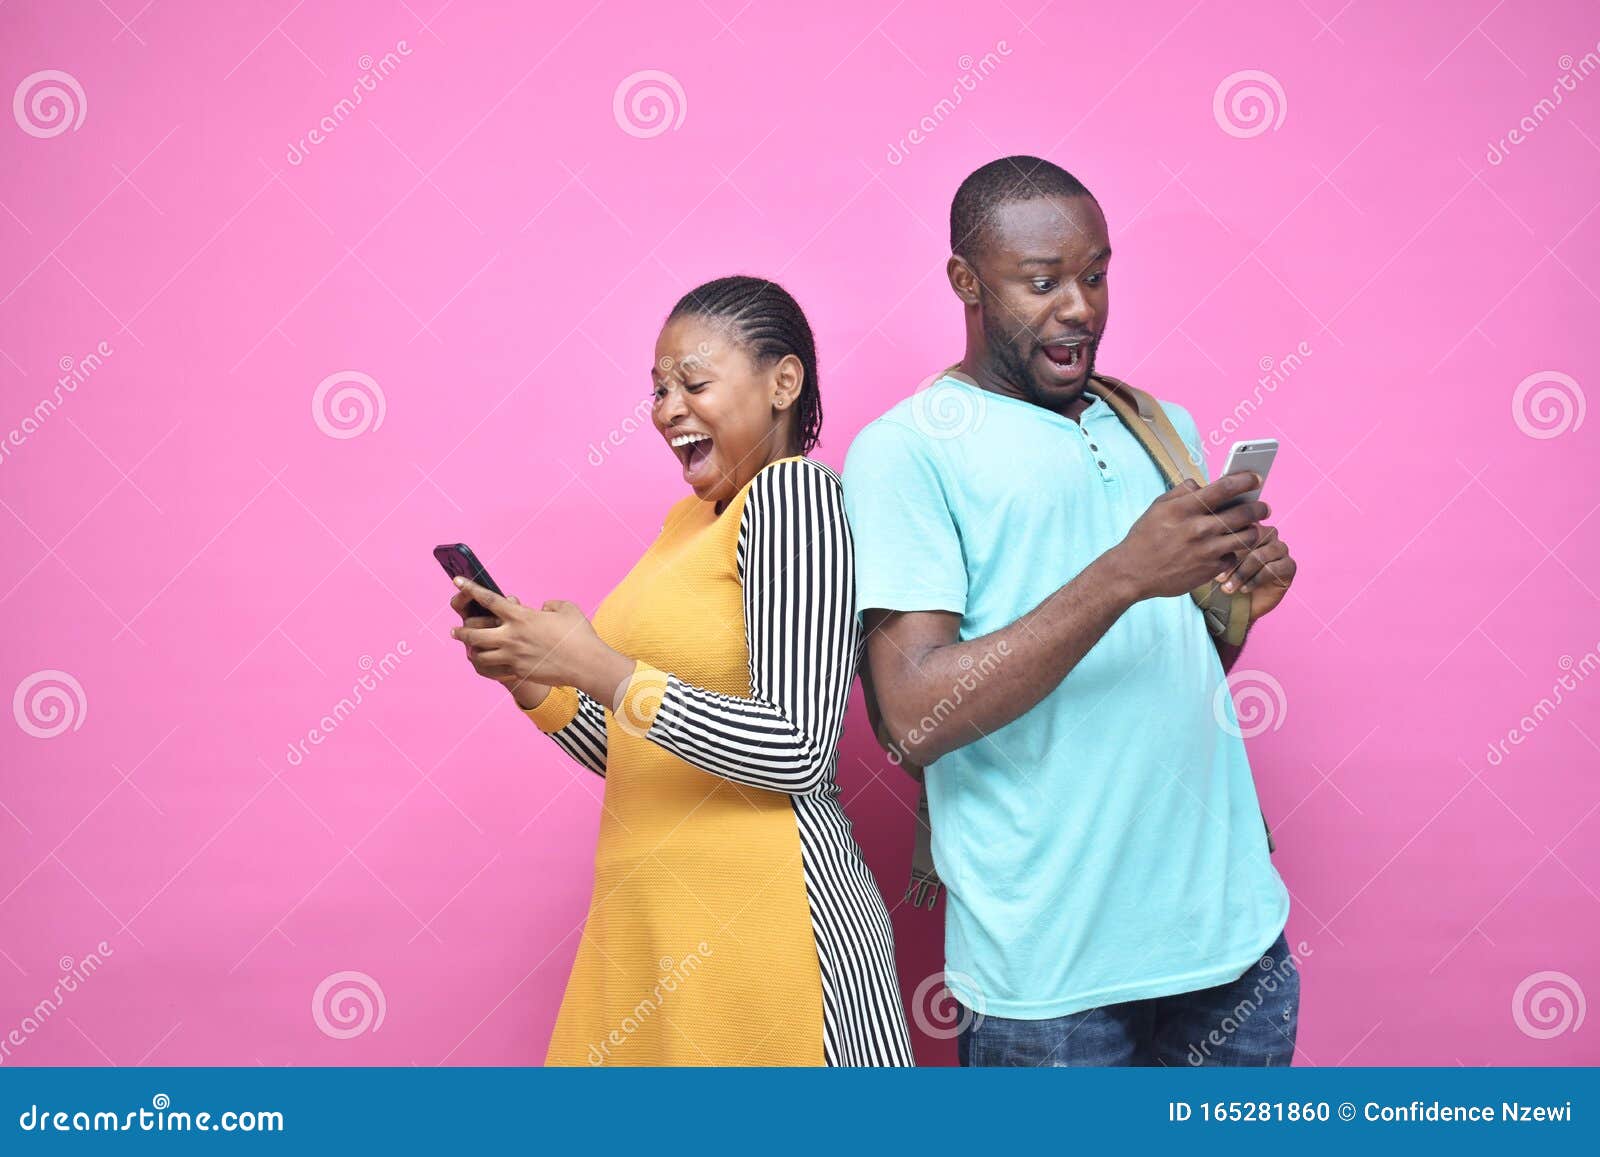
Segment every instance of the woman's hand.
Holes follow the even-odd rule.
[[[605,645],[588,619],[574,603],[551,599],[538,611],[465,579],[458,579],[459,592],[450,605],[461,611],[467,601],[476,601],[494,616],[493,620],[471,619],[450,633],[466,645],[470,661],[478,673],[511,687],[563,685],[577,687],[609,706],[621,685],[632,675],[633,662]]]
[[[544,701],[551,689],[549,685],[522,678],[500,664],[483,661],[480,653],[467,643],[463,647],[467,657],[479,675],[502,684],[522,709],[532,709]],[[473,594],[461,589],[450,601],[451,609],[461,616],[463,626],[474,628],[491,628],[499,625],[499,620],[493,617],[472,614],[468,608],[474,601]],[[507,596],[507,601],[521,607],[520,600],[513,596]]]

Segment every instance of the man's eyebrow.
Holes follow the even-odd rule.
[[[1059,256],[1033,256],[1023,258],[1018,262],[1019,266],[1057,266],[1063,263]],[[1110,258],[1112,251],[1108,245],[1091,256],[1086,264],[1091,265]]]

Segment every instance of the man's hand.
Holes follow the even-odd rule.
[[[1236,566],[1216,576],[1224,591],[1230,593],[1240,590],[1250,593],[1251,621],[1255,620],[1273,610],[1283,599],[1297,572],[1297,565],[1275,527],[1260,525],[1261,537],[1255,546],[1239,560]]]
[[[1112,553],[1140,598],[1171,597],[1189,593],[1223,572],[1230,572],[1265,539],[1259,523],[1271,510],[1261,501],[1235,502],[1240,496],[1262,485],[1258,474],[1242,471],[1226,474],[1204,487],[1189,479],[1155,499]]]

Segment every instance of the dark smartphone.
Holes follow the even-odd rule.
[[[462,543],[438,545],[433,550],[434,556],[452,578],[459,575],[498,594],[505,594],[490,576],[470,547]],[[469,617],[495,617],[474,599],[468,604],[467,611]]]

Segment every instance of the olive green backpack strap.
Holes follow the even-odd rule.
[[[1146,392],[1104,375],[1096,375],[1095,380],[1102,387],[1098,392],[1149,454],[1170,489],[1189,478],[1204,486],[1205,477],[1159,402]],[[1242,644],[1249,624],[1250,595],[1242,590],[1229,595],[1213,580],[1191,592],[1192,597],[1203,613],[1210,633],[1232,645]]]
[[[1103,388],[1097,391],[1146,450],[1162,474],[1169,489],[1189,477],[1204,486],[1206,479],[1162,406],[1152,395],[1106,375],[1094,375]],[[1242,642],[1249,624],[1250,595],[1242,591],[1228,595],[1212,580],[1190,594],[1202,611],[1210,634],[1236,646]],[[1269,853],[1277,849],[1263,811],[1262,815]]]

